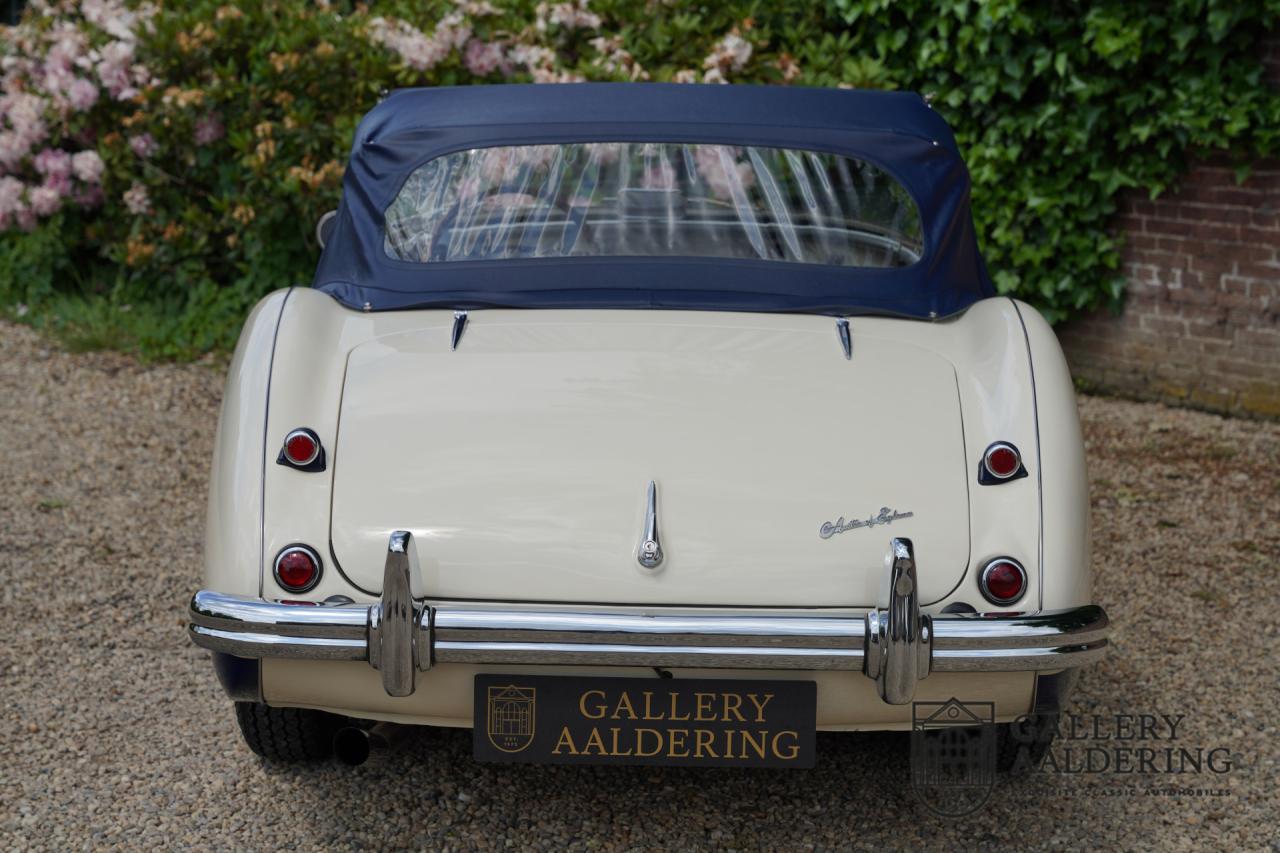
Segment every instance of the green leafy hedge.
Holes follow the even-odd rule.
[[[308,280],[315,263],[314,222],[336,203],[351,130],[383,90],[400,86],[586,79],[757,82],[915,89],[926,93],[956,129],[974,177],[974,208],[983,249],[1000,290],[1030,299],[1053,320],[1119,299],[1118,244],[1106,227],[1126,186],[1161,191],[1202,151],[1229,151],[1242,163],[1275,153],[1280,143],[1280,96],[1262,82],[1258,41],[1276,28],[1280,0],[1141,3],[881,0],[730,0],[720,3],[663,0],[379,2],[367,7],[293,0],[222,4],[205,0],[155,7],[124,0],[36,0],[19,27],[0,30],[0,283],[0,309],[54,326],[80,346],[120,346],[159,356],[182,357],[231,345],[248,304],[272,288]]]
[[[884,70],[881,84],[935,94],[934,105],[953,125],[973,177],[973,205],[983,251],[999,289],[1036,303],[1052,321],[1121,299],[1124,278],[1118,273],[1120,238],[1107,230],[1120,191],[1138,186],[1155,195],[1177,180],[1191,157],[1226,150],[1242,165],[1275,154],[1280,144],[1280,93],[1265,84],[1259,41],[1277,28],[1280,3],[1273,0],[1197,0],[1054,2],[833,0],[850,38]]]

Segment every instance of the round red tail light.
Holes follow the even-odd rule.
[[[284,454],[289,463],[296,466],[306,466],[315,461],[320,452],[321,447],[320,442],[315,433],[308,429],[300,428],[292,431],[286,436],[284,444]]]
[[[319,555],[312,549],[304,545],[292,545],[285,548],[277,555],[274,565],[274,575],[280,586],[291,592],[298,593],[305,592],[315,587],[321,576],[321,561]]]
[[[1027,575],[1022,565],[1011,558],[1003,557],[992,560],[983,568],[980,578],[980,589],[985,598],[994,604],[1007,605],[1016,601],[1024,594],[1027,584]]]
[[[1016,447],[1006,442],[995,442],[985,451],[983,459],[984,466],[991,475],[1002,480],[1007,479],[1017,474],[1021,466],[1020,454]]]

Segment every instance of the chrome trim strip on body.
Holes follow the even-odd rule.
[[[569,665],[580,664],[628,666],[795,669],[860,669],[863,654],[861,649],[793,648],[701,645],[697,646],[590,643],[556,643],[476,642],[436,641],[435,650],[436,662]]]
[[[270,360],[267,371],[266,390],[263,413],[261,474],[258,484],[257,550],[259,555],[258,582],[259,597],[265,595],[266,501],[266,473],[269,455],[269,438],[271,389],[274,376],[274,361],[276,348],[285,310],[295,287],[291,287],[286,290],[281,302],[272,333]]]
[[[1038,572],[1037,592],[1038,596],[1038,607],[1043,610],[1044,604],[1045,541],[1044,507],[1043,462],[1037,388],[1036,384],[1034,360],[1032,356],[1029,332],[1026,327],[1026,323],[1016,301],[1010,297],[1010,301],[1018,318],[1023,333],[1027,354],[1027,361],[1031,387],[1033,421],[1035,430],[1037,498],[1038,502],[1038,548],[1037,552]]]
[[[632,615],[628,614],[484,610],[451,610],[433,606],[436,641],[479,642],[586,642],[610,643],[624,642],[629,638],[653,646],[693,645],[699,641],[706,645],[752,645],[796,648],[801,645],[816,648],[861,648],[863,619],[859,617],[798,617]]]

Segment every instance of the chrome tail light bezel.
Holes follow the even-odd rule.
[[[1014,558],[1006,556],[998,556],[987,561],[980,572],[978,584],[982,595],[990,603],[1002,607],[1014,604],[1022,599],[1027,593],[1029,582],[1029,575],[1022,563]],[[1006,598],[997,597],[989,588],[989,577],[994,568],[1002,564],[1012,565],[1021,576],[1021,585],[1017,595]]]
[[[997,441],[992,443],[984,450],[978,466],[978,481],[980,485],[997,485],[1010,482],[1027,477],[1028,473],[1021,453],[1017,446],[1007,441]],[[1016,468],[1011,473],[1003,475],[996,472],[989,463],[990,456],[997,451],[1008,449],[1015,455],[1017,462]]]
[[[277,464],[297,470],[308,472],[318,472],[326,470],[326,453],[323,443],[315,431],[307,427],[299,427],[289,431],[283,440],[277,459]],[[289,456],[287,450],[290,440],[300,436],[305,436],[313,442],[316,452],[305,462],[297,462]]]
[[[318,586],[323,574],[323,560],[315,549],[303,543],[293,543],[281,549],[273,560],[273,577],[280,588],[292,594],[300,594],[308,592]],[[309,583],[301,586],[290,585],[284,581],[280,574],[280,563],[290,553],[303,553],[309,558],[315,568],[315,572]]]

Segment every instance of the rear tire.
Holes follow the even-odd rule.
[[[322,760],[331,756],[333,735],[343,723],[343,718],[321,711],[296,708],[277,708],[254,702],[235,702],[236,718],[245,742],[254,753],[272,762],[297,762]]]
[[[1038,768],[1048,753],[1057,734],[1058,714],[1029,714],[1011,723],[998,725],[997,738],[997,766],[999,771],[1013,775],[1024,775]]]

